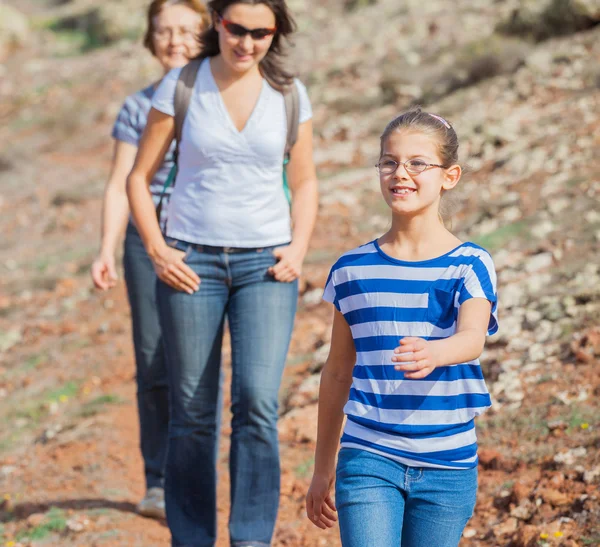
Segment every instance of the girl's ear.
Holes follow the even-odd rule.
[[[444,181],[441,187],[445,190],[451,190],[456,186],[460,179],[462,172],[461,168],[457,163],[444,170]]]

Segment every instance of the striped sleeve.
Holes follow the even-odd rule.
[[[336,293],[333,277],[334,270],[335,266],[330,272],[327,280],[323,295],[323,300],[333,304],[341,312],[340,307]]]
[[[135,101],[132,97],[128,97],[124,103],[117,117],[111,134],[114,139],[128,143],[137,147],[139,144],[143,128],[138,127],[138,116],[139,110]]]
[[[473,256],[473,261],[468,266],[458,296],[458,301],[459,307],[466,301],[473,298],[483,298],[488,300],[492,305],[490,317],[487,330],[488,335],[494,335],[498,330],[498,323],[497,306],[498,302],[497,293],[497,278],[493,262],[491,257],[488,252],[482,249],[481,252]]]

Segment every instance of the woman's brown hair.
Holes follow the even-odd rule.
[[[155,53],[153,34],[155,30],[154,25],[154,18],[166,7],[182,4],[187,6],[199,14],[202,19],[202,30],[206,29],[209,23],[209,17],[207,9],[202,0],[153,0],[149,6],[147,14],[147,28],[143,43],[146,48],[154,55]]]
[[[267,55],[260,62],[259,67],[263,76],[271,84],[280,90],[289,85],[293,82],[293,75],[285,69],[283,61],[285,56],[284,45],[282,39],[292,34],[296,28],[295,22],[284,0],[212,0],[207,4],[213,18],[224,15],[228,7],[237,4],[257,5],[264,4],[273,12],[277,29]],[[204,31],[200,37],[201,53],[198,58],[203,59],[216,56],[220,53],[219,36],[213,24]]]

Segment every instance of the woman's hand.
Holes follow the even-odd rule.
[[[324,529],[333,527],[337,521],[337,510],[330,494],[333,483],[333,476],[330,478],[325,475],[319,474],[314,474],[306,498],[306,509],[308,518],[319,528]]]
[[[184,262],[185,252],[165,245],[159,252],[152,256],[152,260],[156,274],[165,283],[177,290],[192,294],[198,290],[201,281],[197,274]]]
[[[98,256],[91,266],[91,275],[95,287],[104,291],[110,289],[116,285],[118,278],[116,270],[114,254],[108,253],[103,253]]]
[[[292,282],[300,277],[302,270],[302,266],[306,252],[292,244],[274,249],[273,254],[278,261],[275,266],[269,268],[268,273],[274,277],[278,282]]]
[[[400,340],[400,344],[394,351],[395,355],[391,358],[394,363],[404,363],[395,366],[395,370],[404,371],[405,373],[404,377],[408,379],[421,379],[426,377],[436,368],[440,365],[440,360],[436,354],[432,345],[422,338],[414,337],[405,337]]]

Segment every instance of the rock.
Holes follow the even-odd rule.
[[[554,259],[552,252],[546,252],[535,255],[528,259],[525,265],[526,272],[531,273],[548,268],[553,265]]]
[[[316,288],[311,290],[310,290],[305,293],[302,298],[303,303],[308,306],[313,306],[318,304],[322,301],[323,289],[321,288]]]
[[[20,330],[16,329],[12,329],[7,331],[0,331],[0,353],[6,352],[11,348],[17,344],[22,341],[22,334]]]
[[[485,448],[480,448],[478,451],[479,462],[481,466],[485,469],[500,469],[503,461],[503,457],[501,453],[493,449]]]
[[[313,355],[312,364],[310,368],[311,372],[315,373],[320,371],[323,367],[326,361],[329,354],[330,348],[330,343],[326,343],[316,350]]]
[[[520,481],[517,481],[513,486],[513,496],[515,500],[520,505],[524,500],[528,500],[531,494],[532,488]]]
[[[476,536],[477,532],[474,528],[467,527],[463,532],[462,537],[468,539],[472,538]]]
[[[288,400],[288,407],[292,408],[305,406],[315,402],[318,400],[320,381],[321,374],[317,373],[311,375],[304,380],[293,394]]]
[[[30,37],[30,29],[27,17],[16,9],[4,3],[0,3],[0,59],[1,61],[11,48],[22,45],[28,41]]]
[[[512,11],[509,17],[497,25],[497,30],[505,34],[523,37],[528,36],[537,41],[542,41],[555,36],[562,36],[590,28],[594,23],[595,8],[596,0],[582,0],[582,2],[567,0],[520,0],[516,9]]]
[[[99,4],[90,10],[67,16],[59,20],[53,25],[53,29],[59,31],[79,31],[85,33],[87,39],[90,46],[103,46],[124,39],[134,39],[139,37],[143,32],[145,24],[145,11],[140,5],[132,9],[132,5],[126,2],[109,1]]]
[[[579,448],[570,449],[565,452],[558,453],[553,457],[554,462],[562,464],[569,466],[574,464],[576,459],[583,457],[587,454],[587,449],[584,447],[577,447]]]
[[[596,22],[600,21],[600,0],[570,0],[575,10],[582,15]]]
[[[503,536],[513,534],[517,530],[518,526],[518,521],[515,517],[511,517],[499,525],[498,525],[493,528],[493,533],[494,531],[495,536]]]
[[[571,498],[566,494],[559,491],[555,489],[547,488],[543,489],[539,489],[537,493],[543,500],[545,502],[550,504],[555,507],[559,507],[571,504]]]
[[[600,465],[589,470],[584,472],[583,476],[584,482],[589,483],[587,484],[592,483],[596,481],[596,479],[600,478]]]
[[[514,540],[515,547],[537,547],[539,544],[539,535],[540,533],[537,527],[532,525],[519,526],[517,534]]]
[[[316,443],[318,406],[316,403],[302,408],[296,408],[287,413],[280,419],[278,427],[280,435],[282,439],[290,442],[307,442]]]
[[[530,520],[533,515],[535,511],[535,507],[533,503],[527,499],[524,499],[519,505],[515,507],[510,511],[510,515],[520,520],[525,521]]]

